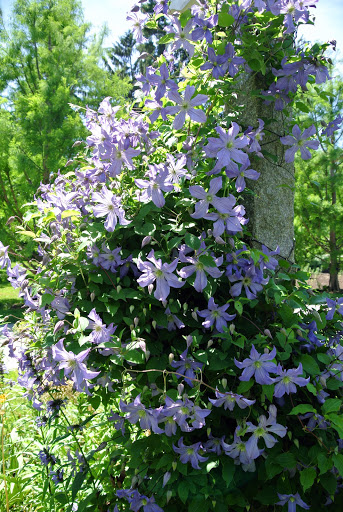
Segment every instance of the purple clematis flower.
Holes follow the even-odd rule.
[[[175,185],[180,183],[182,178],[189,179],[191,178],[191,176],[184,167],[186,166],[187,161],[187,157],[183,154],[179,156],[176,160],[170,153],[166,155],[168,174],[168,181]]]
[[[213,40],[211,29],[218,24],[218,15],[213,15],[207,19],[203,19],[198,16],[194,18],[194,22],[198,25],[193,31],[191,35],[193,41],[197,41],[201,40],[205,37],[207,44],[211,44]]]
[[[113,327],[113,322],[107,327],[102,321],[100,317],[96,312],[95,308],[93,308],[87,317],[91,320],[87,328],[92,330],[91,336],[93,342],[98,344],[103,343],[110,341],[112,335],[115,331],[117,327]]]
[[[276,505],[284,506],[287,502],[288,504],[288,512],[296,512],[296,507],[297,505],[302,508],[309,511],[310,507],[301,499],[299,493],[293,494],[282,494],[278,493],[278,496],[280,500]]]
[[[243,148],[249,145],[249,139],[244,135],[237,138],[240,131],[240,127],[237,123],[233,122],[231,126],[227,132],[222,128],[218,126],[216,130],[220,138],[208,137],[208,145],[204,147],[205,152],[208,157],[217,157],[218,159],[214,168],[211,173],[219,172],[223,167],[229,166],[232,161],[242,164],[246,162],[248,158],[247,154],[242,151]]]
[[[100,255],[99,262],[100,266],[107,270],[109,270],[114,273],[116,272],[116,268],[120,265],[121,261],[120,255],[121,247],[116,248],[112,251],[107,247],[105,243],[103,243],[102,246],[102,251],[103,251]]]
[[[308,148],[315,150],[318,149],[319,141],[313,140],[308,141],[307,139],[311,136],[315,135],[316,129],[314,125],[306,129],[302,133],[298,125],[295,125],[292,130],[292,136],[281,137],[280,140],[283,145],[293,146],[286,150],[285,155],[285,161],[289,163],[293,162],[296,152],[299,151],[303,160],[308,160],[312,158],[311,153]]]
[[[152,124],[153,123],[161,116],[162,120],[167,121],[168,107],[163,107],[163,105],[161,101],[153,100],[146,100],[145,105],[148,109],[152,109],[153,111],[149,117],[149,118]]]
[[[332,137],[335,131],[339,129],[340,126],[343,121],[343,118],[340,114],[337,118],[330,122],[329,122],[327,126],[321,133],[322,137],[324,135],[328,137]]]
[[[174,40],[172,44],[171,51],[174,53],[182,47],[189,55],[191,58],[194,54],[194,45],[192,44],[191,31],[193,27],[193,17],[189,20],[183,29],[180,22],[177,17],[174,16],[169,18],[172,24],[171,27],[167,25],[164,30],[168,33],[175,34]]]
[[[226,72],[228,70],[230,76],[233,77],[238,73],[240,65],[244,64],[245,60],[243,57],[239,57],[235,56],[235,51],[233,46],[230,42],[226,47],[224,56],[226,62],[224,66],[224,71]]]
[[[298,367],[293,369],[285,370],[278,364],[277,371],[278,376],[274,378],[275,386],[274,396],[278,398],[282,397],[286,393],[288,394],[297,392],[296,384],[301,387],[306,386],[309,382],[310,378],[299,377],[303,372],[302,364],[300,363]]]
[[[192,99],[196,87],[187,85],[184,94],[184,98],[182,98],[179,92],[173,90],[168,93],[168,97],[174,102],[178,104],[178,106],[174,106],[168,107],[168,114],[172,115],[178,113],[173,123],[173,128],[176,130],[180,130],[184,125],[187,114],[193,122],[205,123],[207,119],[206,115],[202,110],[194,108],[203,104],[208,100],[208,95],[199,94]]]
[[[202,324],[205,328],[209,328],[214,325],[218,332],[223,332],[223,328],[227,326],[227,322],[233,320],[236,316],[236,314],[230,315],[224,311],[228,310],[229,304],[219,307],[214,301],[213,297],[210,297],[208,304],[208,309],[197,311],[197,314],[201,317],[206,319]]]
[[[235,202],[234,196],[230,195],[227,197],[221,198],[215,195],[220,191],[222,187],[222,176],[217,178],[213,178],[210,182],[210,186],[207,193],[202,186],[198,185],[190,186],[189,189],[191,196],[201,200],[195,204],[195,212],[190,215],[194,218],[203,218],[207,212],[211,203],[220,213],[230,213]]]
[[[60,296],[58,296],[51,302],[50,307],[51,305],[52,309],[56,311],[56,314],[59,319],[59,320],[63,320],[68,312],[70,311],[70,305],[69,301],[65,298]]]
[[[231,283],[236,283],[231,287],[230,292],[231,296],[236,297],[241,295],[243,285],[245,290],[246,295],[250,300],[254,300],[256,297],[258,292],[262,290],[263,285],[267,284],[268,279],[264,279],[261,271],[253,265],[248,266],[250,267],[245,268],[228,277],[228,278]]]
[[[148,174],[150,180],[135,179],[135,183],[140,189],[144,189],[144,193],[137,192],[138,197],[139,201],[144,202],[148,202],[151,200],[157,207],[161,208],[165,205],[165,200],[162,191],[167,192],[173,191],[174,189],[173,185],[168,181],[168,171],[160,166],[156,165],[149,165],[149,169]]]
[[[156,100],[159,101],[164,97],[168,86],[169,90],[176,90],[177,92],[178,86],[174,81],[169,78],[169,72],[167,67],[164,62],[160,68],[160,75],[154,74],[151,81],[153,85],[157,86],[157,89],[155,95]]]
[[[221,265],[223,261],[223,257],[217,258],[213,258],[213,261],[216,266],[209,266],[200,261],[200,257],[207,253],[202,249],[199,250],[201,251],[198,255],[198,251],[195,252],[193,257],[186,256],[181,250],[179,256],[181,262],[187,262],[191,265],[182,268],[178,273],[181,277],[186,279],[196,272],[195,280],[193,285],[196,291],[201,292],[206,288],[207,284],[207,274],[214,278],[219,278],[224,273],[217,268]]]
[[[180,454],[180,460],[184,465],[189,461],[194,469],[201,469],[198,462],[203,462],[209,459],[207,457],[203,457],[198,453],[201,448],[202,450],[202,443],[200,442],[193,444],[189,446],[184,445],[183,441],[183,437],[181,437],[178,442],[178,448],[173,443],[173,448],[176,453]]]
[[[169,307],[167,307],[165,311],[165,315],[167,316],[168,324],[167,328],[169,332],[170,331],[178,329],[181,329],[185,327],[185,325],[176,315],[172,314]]]
[[[252,405],[257,401],[253,400],[249,400],[242,395],[231,392],[222,393],[216,390],[216,399],[209,398],[209,400],[215,407],[219,407],[224,406],[224,410],[229,409],[231,412],[234,408],[235,404],[237,404],[239,408],[244,409]]]
[[[64,369],[65,376],[71,379],[74,383],[76,391],[80,392],[84,391],[88,394],[90,394],[88,390],[88,384],[86,381],[94,378],[98,376],[101,372],[92,371],[88,370],[84,362],[83,362],[87,357],[91,349],[84,350],[77,355],[70,351],[66,351],[63,345],[63,338],[57,344],[52,346],[52,354],[53,360],[57,362],[59,369]]]
[[[328,298],[326,300],[329,310],[326,316],[327,321],[328,320],[332,320],[336,311],[342,316],[343,316],[343,298],[338,298],[340,299],[335,300]]]
[[[256,426],[250,422],[246,422],[248,427],[246,431],[248,433],[253,433],[253,434],[246,443],[246,447],[247,453],[250,458],[257,458],[259,454],[258,441],[261,438],[263,438],[265,442],[267,448],[271,448],[277,443],[277,439],[271,434],[277,435],[282,438],[287,434],[287,428],[280,424],[276,423],[276,418],[273,414],[269,414],[268,420],[264,415],[260,416],[258,425]]]
[[[8,280],[11,284],[13,288],[20,288],[23,282],[26,278],[27,273],[26,269],[21,266],[17,263],[12,269],[9,265],[6,270],[6,271],[8,278]]]
[[[243,163],[239,169],[238,165],[233,162],[231,164],[225,171],[226,175],[230,178],[237,178],[235,184],[236,190],[240,193],[245,189],[246,185],[245,178],[256,180],[260,177],[260,173],[252,169],[247,169],[250,165],[250,161],[248,159],[244,164]]]
[[[130,423],[135,424],[139,421],[140,427],[144,430],[151,430],[155,433],[159,434],[163,433],[163,430],[159,428],[158,424],[161,420],[160,414],[162,409],[162,406],[157,409],[147,409],[141,402],[139,394],[132,403],[127,404],[120,399],[120,407],[121,411],[127,413],[126,418]]]
[[[268,373],[277,373],[277,366],[274,362],[270,362],[276,357],[276,350],[275,346],[270,353],[266,353],[262,354],[258,353],[253,344],[250,353],[249,358],[244,359],[244,361],[240,362],[234,359],[235,365],[240,369],[244,368],[243,372],[239,379],[242,381],[249,381],[251,377],[255,377],[256,382],[262,385],[267,385],[272,384],[276,381],[270,377]]]
[[[126,20],[132,22],[132,29],[137,43],[143,43],[147,41],[145,37],[143,35],[143,30],[145,23],[147,20],[147,16],[142,16],[140,13],[140,15],[135,12],[132,12],[127,15]]]
[[[143,273],[137,281],[139,285],[143,287],[151,285],[156,281],[156,288],[154,295],[157,300],[165,301],[170,293],[170,287],[176,288],[180,288],[185,284],[184,281],[179,281],[177,277],[173,272],[175,271],[179,260],[175,258],[174,262],[169,264],[165,263],[162,264],[162,259],[157,260],[154,255],[154,250],[151,251],[146,258],[151,262],[143,262],[139,257],[137,265],[139,270]]]
[[[235,459],[244,465],[250,465],[254,459],[253,459],[248,455],[246,447],[246,443],[239,437],[240,427],[236,427],[234,434],[234,441],[229,447],[225,449],[225,454],[234,459]],[[254,458],[257,458],[263,450],[260,450],[259,454]]]
[[[9,267],[11,263],[8,253],[9,246],[6,246],[6,248],[0,240],[0,269],[4,269],[5,267]]]
[[[178,373],[182,375],[175,375],[178,379],[184,376],[185,378],[185,382],[191,387],[193,387],[193,383],[191,379],[196,379],[195,371],[202,368],[204,364],[193,361],[194,360],[187,356],[188,348],[180,355],[180,361],[172,361],[171,366],[176,369]]]
[[[202,70],[212,70],[212,74],[215,79],[219,79],[225,75],[225,70],[224,66],[227,60],[225,55],[216,55],[214,49],[210,47],[208,50],[208,61],[199,68]]]
[[[121,205],[121,200],[110,191],[104,185],[101,192],[93,192],[92,198],[95,202],[100,204],[93,207],[93,213],[95,217],[102,217],[106,216],[106,218],[104,226],[107,231],[113,232],[117,224],[118,220],[120,225],[126,225],[130,223],[130,221],[126,220],[124,215],[124,211]]]

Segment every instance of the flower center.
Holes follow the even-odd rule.
[[[242,283],[243,281],[243,285],[248,286],[251,284],[251,278],[248,277],[244,277]]]
[[[255,430],[254,435],[257,437],[262,437],[265,433],[265,429],[261,428],[263,427],[259,427]]]
[[[262,365],[260,361],[255,361],[254,363],[254,367],[257,368],[257,369],[262,367]]]
[[[211,202],[213,198],[214,197],[210,194],[209,193],[206,197],[207,202]]]
[[[189,455],[193,455],[194,451],[192,448],[188,448],[187,450],[187,454]]]
[[[228,149],[232,149],[233,147],[233,143],[234,142],[230,141],[226,144],[226,148]]]
[[[163,275],[163,274],[162,270],[159,269],[155,271],[155,275],[157,278],[161,278]]]
[[[199,262],[196,264],[196,268],[198,271],[202,271],[204,268],[204,267],[203,263]]]

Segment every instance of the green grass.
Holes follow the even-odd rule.
[[[18,318],[22,318],[23,312],[21,308],[23,301],[18,297],[19,293],[19,290],[13,288],[9,285],[0,286],[0,324],[2,323],[1,319],[6,316],[10,317],[5,322],[14,323]]]

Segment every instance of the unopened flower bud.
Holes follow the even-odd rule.
[[[285,328],[281,328],[280,331],[280,332],[286,336],[287,336],[287,332]]]
[[[156,329],[157,323],[154,319],[152,322],[152,325],[155,330]]]
[[[171,476],[171,473],[170,472],[166,472],[164,475],[163,479],[163,483],[162,487],[166,487],[165,486],[168,482]]]
[[[320,377],[320,382],[325,389],[326,385],[326,379],[323,375],[321,376]]]
[[[175,461],[172,462],[172,467],[173,471],[175,471],[177,467],[177,462]]]
[[[226,389],[227,385],[227,380],[226,378],[222,378],[222,381],[221,382],[224,389]]]
[[[130,324],[129,329],[130,327],[130,331],[133,331],[135,327],[133,324]]]
[[[93,292],[91,292],[90,297],[92,303],[95,299],[95,293]]]
[[[213,508],[217,507],[216,506],[216,500],[213,500],[212,503]]]
[[[213,233],[211,229],[208,229],[207,231],[207,235],[208,237],[212,237]]]
[[[147,362],[150,357],[150,352],[151,351],[147,350],[145,352],[145,359]]]
[[[272,339],[273,339],[271,333],[269,329],[265,329],[264,332],[265,335]]]
[[[184,312],[187,312],[188,308],[188,304],[186,303],[184,303],[183,306]]]
[[[190,348],[188,347],[192,344],[193,340],[193,337],[190,335],[189,334],[186,338],[187,349],[188,348]]]
[[[137,327],[139,323],[139,318],[137,317],[134,318],[134,323],[135,327]]]
[[[298,330],[296,331],[298,335],[298,336],[302,336],[303,335],[300,329],[296,329]]]
[[[213,344],[213,340],[211,339],[210,339],[207,344],[207,348],[210,348]]]
[[[215,242],[220,245],[225,245],[226,241],[225,243],[225,239],[224,241],[223,238],[219,236],[218,236],[216,237],[215,238]]]
[[[167,301],[162,301],[162,304],[164,308],[166,308],[168,303]]]
[[[235,331],[235,324],[231,323],[233,324],[230,324],[229,329],[231,336]]]
[[[192,311],[191,315],[194,320],[196,321],[198,320],[197,313],[195,310],[193,311]]]
[[[144,315],[146,316],[147,310],[148,309],[144,308],[142,310]]]
[[[134,305],[131,305],[129,308],[130,313],[132,314],[135,308]]]
[[[122,289],[122,288],[119,284],[117,287],[117,292],[119,293]]]
[[[148,294],[149,292],[150,296],[153,291],[153,284],[149,284],[148,287]]]
[[[137,476],[134,476],[132,479],[131,484],[131,488],[135,488],[133,487],[138,483],[138,479]]]
[[[172,353],[170,353],[169,356],[169,364],[171,364],[173,362],[174,358],[174,354]]]
[[[184,390],[184,384],[180,383],[179,383],[177,387],[178,392],[179,396],[181,396]]]
[[[141,248],[142,248],[150,243],[152,238],[151,236],[148,236],[144,237],[142,241]]]
[[[299,445],[300,447],[298,439],[294,439],[293,441],[295,445],[297,448],[298,449],[299,449]]]
[[[167,505],[170,500],[172,496],[172,491],[170,490],[168,490],[166,494],[166,497]]]

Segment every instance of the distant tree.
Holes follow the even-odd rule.
[[[2,99],[0,106],[0,191],[2,199],[0,206],[0,227],[8,214],[20,214],[20,206],[31,199],[40,182],[47,182],[51,173],[55,173],[64,167],[67,161],[76,154],[77,148],[71,149],[70,142],[85,137],[86,129],[78,113],[73,111],[69,104],[96,107],[104,96],[112,96],[118,103],[130,90],[129,82],[115,74],[110,75],[101,63],[104,31],[97,37],[89,37],[90,24],[84,22],[81,2],[77,0],[15,0],[10,26],[6,27],[0,11],[0,92]]]
[[[336,77],[323,87],[317,86],[312,87],[305,104],[300,103],[301,108],[309,119],[309,124],[314,123],[317,129],[319,139],[321,142],[320,149],[310,161],[296,160],[296,197],[295,202],[296,218],[295,222],[296,242],[296,258],[298,263],[312,267],[319,263],[322,269],[328,269],[330,274],[330,290],[339,291],[338,274],[342,268],[343,244],[343,151],[342,147],[343,135],[343,122],[340,122],[340,116],[343,112],[343,77]],[[330,138],[320,137],[324,130],[329,130]],[[324,120],[327,126],[323,126],[319,120]]]
[[[132,82],[133,82],[138,69],[137,56],[135,56],[136,48],[136,43],[132,31],[127,31],[124,35],[120,37],[117,43],[113,44],[112,48],[106,48],[107,58],[103,59],[110,72],[117,72],[122,77],[129,77]]]

